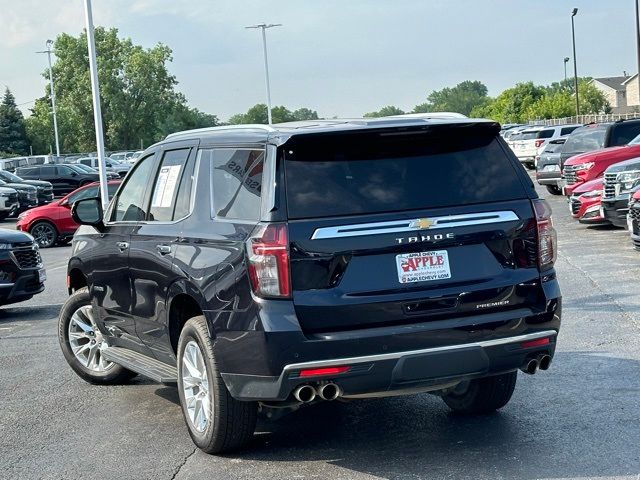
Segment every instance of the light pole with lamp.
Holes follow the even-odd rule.
[[[574,87],[575,91],[576,111],[576,117],[580,116],[579,115],[579,100],[578,83],[577,68],[576,51],[575,36],[574,17],[578,14],[578,9],[574,8],[571,15],[572,35],[573,52],[574,74]]]
[[[565,57],[564,60],[564,77],[565,83],[566,85],[567,77],[567,63],[568,63],[570,59],[569,57]]]
[[[272,123],[271,100],[270,87],[269,71],[268,66],[268,59],[266,39],[266,29],[275,27],[282,26],[282,24],[267,24],[263,23],[259,24],[245,27],[247,29],[261,29],[262,33],[263,49],[264,57],[265,73],[265,77],[267,100],[267,106],[268,124],[271,125]]]

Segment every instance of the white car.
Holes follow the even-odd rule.
[[[0,220],[4,220],[8,217],[17,213],[19,206],[18,197],[18,193],[15,189],[7,187],[0,187]]]
[[[531,169],[535,168],[535,159],[539,154],[543,152],[549,141],[566,136],[582,125],[577,124],[570,125],[550,126],[531,127],[521,132],[512,142],[511,147],[521,163]]]
[[[110,157],[105,158],[105,163],[108,170],[118,173],[120,177],[124,177],[131,167],[131,165],[127,163],[121,163],[117,161]],[[98,157],[82,157],[73,162],[74,163],[85,165],[97,169],[98,167]]]

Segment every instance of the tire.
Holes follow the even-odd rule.
[[[70,296],[61,309],[58,325],[58,336],[63,355],[71,368],[84,380],[93,384],[122,384],[137,375],[137,374],[117,364],[104,360],[100,353],[100,345],[102,338],[92,319],[90,297],[87,287],[80,289]],[[95,346],[80,351],[84,345],[91,345],[92,340]],[[70,332],[76,333],[77,338],[70,338]],[[84,323],[82,329],[78,322]],[[92,357],[95,361],[91,362]]]
[[[47,221],[38,221],[30,228],[29,232],[34,238],[34,239],[40,248],[49,248],[56,245],[58,237],[58,233],[56,227],[51,223]]]
[[[546,185],[546,188],[549,193],[553,195],[561,195],[562,193],[561,189],[558,187],[554,185]]]
[[[505,374],[477,379],[465,382],[459,385],[451,392],[442,397],[446,405],[456,413],[465,414],[481,414],[490,413],[503,407],[508,403],[511,398],[515,388],[517,377],[517,371]]]
[[[257,415],[257,404],[253,402],[242,402],[234,399],[228,391],[220,374],[215,360],[212,343],[204,316],[198,316],[187,321],[181,333],[178,344],[178,390],[184,418],[191,437],[196,446],[205,452],[211,454],[223,453],[238,449],[247,444],[252,437],[255,430]]]

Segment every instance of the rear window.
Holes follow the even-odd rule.
[[[567,135],[568,135],[578,128],[578,126],[571,126],[569,127],[563,127],[561,130],[560,135],[564,136]]]
[[[606,125],[600,126],[587,126],[576,129],[567,139],[562,151],[568,153],[582,153],[603,148],[605,143],[606,131]]]
[[[289,218],[296,219],[412,210],[510,200],[528,197],[514,165],[497,140],[494,133],[474,135],[467,131],[457,132],[458,128],[448,128],[436,133],[415,135],[381,134],[375,133],[325,136],[295,137],[284,147],[286,162],[286,186]]]
[[[610,142],[610,146],[618,146],[625,145],[631,142],[634,138],[640,134],[640,122],[622,122],[614,125],[612,129]]]
[[[546,138],[550,138],[553,136],[554,132],[554,130],[552,129],[548,129],[538,132],[537,138],[542,139]]]

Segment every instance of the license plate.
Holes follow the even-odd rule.
[[[39,283],[43,283],[47,278],[46,271],[45,269],[42,269],[38,271],[38,273]]]
[[[633,222],[632,218],[628,216],[627,217],[627,224],[629,232],[632,234],[634,233]]]
[[[399,282],[403,284],[438,280],[451,278],[448,253],[445,249],[441,251],[434,251],[420,252],[397,255],[396,259],[398,278]]]
[[[549,172],[553,172],[560,171],[559,167],[560,166],[551,164],[552,165],[545,165],[542,170],[545,171]]]
[[[604,215],[604,211],[602,205],[599,209],[599,216],[604,219],[605,218]]]

